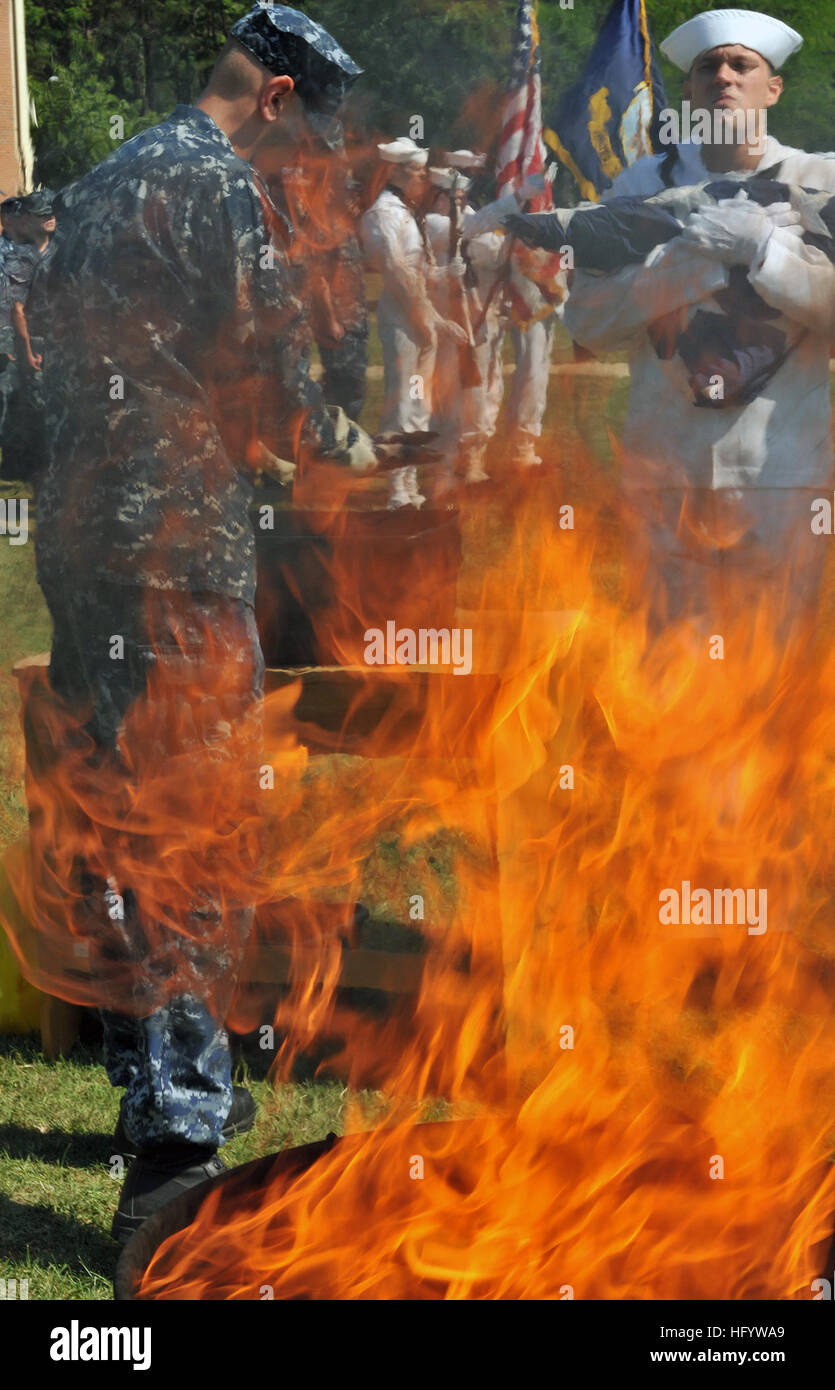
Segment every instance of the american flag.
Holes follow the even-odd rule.
[[[497,195],[518,191],[526,175],[542,173],[545,161],[545,151],[542,138],[541,87],[541,62],[536,0],[519,0],[517,11],[510,84],[497,156]],[[539,212],[548,210],[553,206],[550,183],[544,193],[530,202],[530,211]]]
[[[517,192],[527,176],[542,173],[545,165],[545,149],[542,138],[540,45],[536,14],[536,0],[518,0],[510,84],[497,156],[497,195]],[[506,301],[513,321],[521,327],[549,316],[565,296],[565,276],[561,275],[560,258],[553,254],[527,248],[511,239],[506,264]],[[528,211],[545,212],[553,208],[552,190],[549,182],[544,191],[526,204]]]

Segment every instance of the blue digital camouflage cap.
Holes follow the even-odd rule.
[[[54,203],[56,195],[49,188],[42,188],[20,199],[20,211],[44,220],[54,215]]]
[[[336,114],[353,84],[363,71],[324,28],[306,15],[292,8],[263,0],[232,26],[230,36],[246,48],[274,75],[290,75],[303,103],[309,123],[318,134],[327,135]]]

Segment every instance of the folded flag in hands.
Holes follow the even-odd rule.
[[[765,303],[749,282],[749,269],[759,263],[776,228],[822,250],[835,264],[835,196],[792,186],[764,175],[745,179],[725,178],[690,187],[669,189],[647,197],[622,197],[549,213],[509,215],[503,226],[524,244],[553,251],[571,247],[576,269],[608,274],[643,262],[656,247],[680,237],[697,253],[711,256],[729,266],[729,285],[714,295],[710,308],[677,309],[651,326],[650,336],[658,356],[670,361],[676,354],[686,365],[696,405],[718,408],[743,405],[761,393],[805,331]],[[718,395],[709,388],[717,376],[724,388]]]

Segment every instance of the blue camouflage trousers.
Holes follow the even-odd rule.
[[[3,476],[8,479],[12,476],[6,456],[6,440],[9,416],[12,402],[18,387],[18,366],[8,353],[0,349],[0,446],[4,451],[3,464]]]
[[[171,760],[188,775],[191,754],[205,758],[207,746],[216,776],[214,789],[202,789],[213,814],[228,816],[225,777],[240,785],[242,745],[256,786],[260,760],[264,664],[252,608],[247,603],[213,594],[161,593],[130,585],[58,583],[40,578],[54,624],[49,680],[53,690],[78,717],[84,737],[91,741],[90,761],[117,765],[128,784],[135,769],[128,715],[140,701],[147,716],[142,723],[145,759]],[[101,1009],[106,1070],[112,1085],[126,1088],[121,1117],[140,1153],[165,1145],[219,1146],[232,1099],[230,1049],[224,1021],[254,916],[253,907],[224,892],[209,854],[202,865],[198,848],[199,900],[177,902],[176,882],[161,921],[147,921],[131,889],[130,872],[114,856],[111,875],[82,874],[82,894],[101,924],[96,929],[104,943],[101,1002],[108,1003],[107,961],[112,960],[123,992],[114,994],[120,1007]],[[152,835],[142,848],[152,865],[156,855],[163,875],[167,848],[164,838],[155,846]],[[151,694],[160,664],[164,665],[164,696]],[[248,730],[245,744],[231,740],[230,731],[244,723]],[[113,660],[113,635],[123,639],[122,657]],[[130,1009],[124,1007],[126,968],[132,997]],[[176,980],[176,992],[158,988],[166,981]]]
[[[318,345],[323,371],[320,384],[326,402],[331,405],[340,406],[351,420],[358,422],[366,400],[366,377],[368,361],[368,345],[369,327],[367,321],[356,328],[349,328],[340,342],[333,346]]]
[[[19,357],[12,361],[4,352],[0,352],[0,444],[2,448],[2,471],[4,478],[36,484],[45,463],[44,410],[43,378],[41,373],[30,369]],[[40,339],[32,338],[33,351],[42,352],[44,342]]]

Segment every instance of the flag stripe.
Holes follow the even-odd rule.
[[[497,158],[497,190],[499,195],[520,189],[526,175],[542,172],[545,160],[542,139],[540,53],[535,0],[520,0],[517,11],[510,84],[505,110]],[[553,206],[550,187],[530,204],[532,211],[544,211]]]

